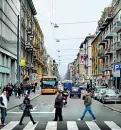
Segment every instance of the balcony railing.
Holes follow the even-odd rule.
[[[113,26],[113,31],[111,32],[119,33],[121,30],[121,22],[120,21],[116,21]]]
[[[103,24],[103,22],[99,21],[98,23],[98,27],[99,31],[103,30],[105,27]]]
[[[111,47],[107,47],[109,48],[106,48],[105,53],[105,55],[109,55],[113,54],[113,51]]]
[[[105,35],[105,39],[112,39],[113,37],[113,36],[112,32],[107,32],[106,37]]]
[[[117,51],[121,49],[121,41],[116,41],[114,44],[114,51]]]
[[[29,42],[29,41],[25,43],[25,49],[28,50],[32,51],[33,50],[33,46],[31,42]]]
[[[108,65],[105,65],[105,70],[108,71],[112,70],[112,67]]]

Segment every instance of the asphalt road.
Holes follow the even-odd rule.
[[[22,115],[22,111],[17,108],[8,111],[8,114],[6,120],[7,125],[5,129],[2,130],[23,130],[21,129],[28,130],[26,129],[33,130],[77,130],[121,130],[121,114],[111,110],[105,107],[100,103],[97,101],[93,100],[92,105],[92,109],[94,113],[97,118],[97,120],[96,122],[92,122],[92,118],[87,112],[87,114],[84,119],[84,121],[79,121],[77,120],[81,115],[84,109],[83,100],[76,97],[70,99],[69,97],[67,106],[63,108],[63,115],[64,121],[62,122],[51,122],[54,118],[54,108],[53,106],[56,95],[42,95],[40,96],[31,102],[34,106],[34,110],[32,111],[33,119],[34,117],[35,121],[38,121],[38,124],[34,126],[31,123],[29,117],[25,118],[23,122],[24,124],[23,126],[19,126],[18,124],[21,116]],[[10,121],[15,121],[13,122]]]

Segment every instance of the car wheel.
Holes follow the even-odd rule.
[[[77,96],[80,98],[81,98],[81,96]]]
[[[70,94],[70,99],[72,97]]]

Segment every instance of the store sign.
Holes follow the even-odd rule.
[[[5,67],[0,66],[0,72],[3,73],[8,73],[9,74],[10,73],[10,69]]]
[[[19,66],[25,66],[25,57],[21,57],[19,61]]]

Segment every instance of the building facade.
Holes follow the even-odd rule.
[[[34,46],[33,48],[34,43],[33,45],[34,40],[33,42],[34,34],[34,17],[37,13],[32,0],[21,0],[20,7],[21,11],[20,14],[20,18],[21,22],[20,29],[20,57],[24,57],[25,59],[25,66],[23,67],[21,67],[21,79],[22,83],[26,78],[29,78],[29,81],[32,82],[32,78],[33,76],[32,74],[34,65],[33,58]]]
[[[44,64],[42,59],[43,57],[43,53],[41,53],[45,50],[43,50],[43,46],[44,42],[43,35],[42,31],[36,18],[34,16],[34,38],[33,42],[34,40],[33,45],[34,49],[33,47],[34,51],[33,49],[33,63],[34,61],[33,74],[32,81],[35,82],[37,82],[39,85],[40,80],[42,77],[42,71]]]
[[[19,0],[10,1],[6,0],[0,0],[0,87],[2,87],[7,84],[10,83],[16,83],[17,75],[16,71],[17,69],[16,58],[17,60],[17,37],[18,19],[18,15],[20,15],[20,4]]]

